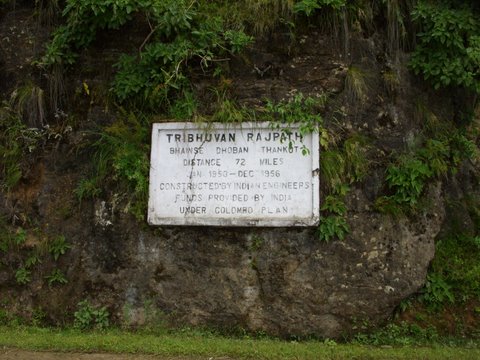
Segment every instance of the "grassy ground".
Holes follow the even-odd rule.
[[[296,342],[273,339],[230,338],[216,335],[192,332],[182,332],[159,334],[141,332],[137,333],[118,330],[109,330],[101,332],[82,332],[75,330],[64,330],[27,327],[8,327],[2,326],[0,330],[0,346],[11,348],[17,348],[31,350],[42,350],[66,352],[102,352],[132,354],[152,354],[166,357],[211,358],[225,357],[239,359],[393,359],[480,359],[480,350],[477,346],[469,345],[451,347],[446,345],[437,344],[419,347],[409,346],[396,347],[388,346],[375,346],[347,344],[338,344],[332,341],[314,341]]]

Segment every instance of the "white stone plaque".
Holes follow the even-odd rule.
[[[227,226],[316,226],[319,220],[319,142],[317,133],[302,136],[297,126],[291,127],[288,133],[279,129],[272,129],[269,123],[244,123],[237,125],[216,123],[208,124],[180,123],[158,123],[153,125],[152,137],[148,220],[151,225],[204,225]]]

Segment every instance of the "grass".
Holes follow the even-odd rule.
[[[31,327],[12,327],[0,326],[0,346],[30,350],[43,350],[65,352],[96,352],[150,354],[173,357],[180,356],[186,356],[194,358],[202,357],[226,357],[240,359],[372,359],[475,359],[480,358],[480,349],[476,348],[456,347],[451,347],[443,345],[435,345],[431,347],[377,347],[361,345],[339,344],[329,340],[324,342],[318,341],[310,341],[300,342],[275,339],[230,338],[211,334],[192,331],[158,334],[142,332],[129,332],[117,329],[113,329],[101,332],[82,332],[70,329],[63,330]]]
[[[360,67],[354,66],[350,66],[347,71],[345,82],[345,91],[350,101],[357,101],[362,102],[367,100],[369,92],[371,94],[371,85],[372,75],[368,72]]]

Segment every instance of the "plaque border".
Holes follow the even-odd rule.
[[[286,218],[268,218],[268,219],[256,217],[252,218],[192,217],[160,217],[155,214],[155,210],[153,202],[155,191],[154,185],[151,180],[158,170],[152,166],[159,155],[158,146],[159,142],[155,141],[155,137],[159,135],[160,131],[171,130],[203,130],[207,131],[216,130],[226,130],[231,129],[238,130],[245,129],[250,130],[259,129],[276,130],[271,127],[270,122],[253,122],[231,123],[233,124],[215,122],[205,123],[181,122],[159,122],[152,125],[150,166],[149,183],[148,216],[148,224],[154,226],[212,226],[235,227],[309,227],[318,226],[320,218],[320,183],[319,179],[320,169],[320,158],[319,135],[318,131],[307,135],[312,137],[312,148],[310,151],[312,162],[312,213],[310,217],[297,217],[293,216]],[[292,124],[288,127],[294,129],[299,129],[299,124]]]

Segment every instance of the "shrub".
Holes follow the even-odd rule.
[[[119,1],[107,0],[67,0],[63,14],[66,23],[57,29],[43,59],[43,64],[50,67],[74,64],[80,50],[90,45],[99,31],[106,29],[118,29],[137,14],[142,14],[148,21],[152,30],[145,39],[137,54],[123,54],[116,65],[117,71],[112,90],[121,102],[126,102],[157,110],[158,106],[165,104],[170,93],[180,90],[188,83],[184,71],[189,61],[198,64],[205,70],[217,56],[228,52],[237,53],[254,40],[239,29],[228,29],[221,17],[200,11],[199,2],[183,0],[146,1],[132,0]]]
[[[423,29],[417,34],[418,42],[411,59],[410,66],[416,74],[422,74],[425,79],[431,81],[435,89],[452,85],[467,88],[480,93],[480,70],[479,66],[480,54],[480,30],[479,13],[467,5],[468,1],[461,5],[453,1],[445,1],[435,2],[420,0],[412,13],[414,19]]]

